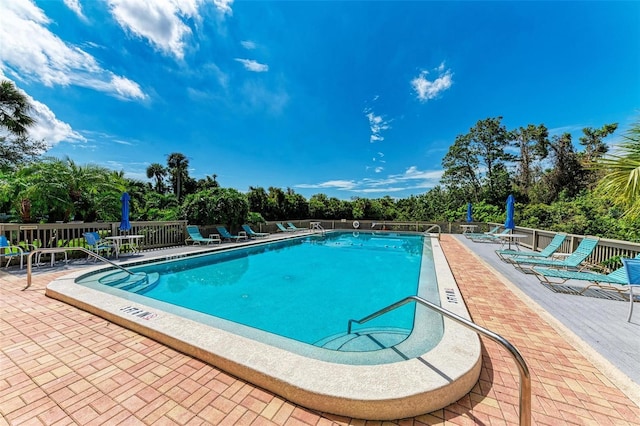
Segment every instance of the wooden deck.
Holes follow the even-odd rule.
[[[560,288],[553,289],[546,287],[533,275],[525,274],[499,259],[495,252],[502,245],[494,243],[476,243],[460,235],[454,236],[489,267],[531,298],[549,315],[573,332],[587,345],[640,386],[640,302],[636,302],[631,322],[627,322],[629,302],[615,292],[598,290],[588,291],[586,296],[559,292]],[[564,284],[573,287],[584,287],[585,283],[578,281],[569,281]]]

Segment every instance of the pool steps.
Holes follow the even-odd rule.
[[[378,327],[374,328],[361,329],[351,333],[341,333],[324,338],[313,344],[325,349],[350,352],[358,352],[373,351],[392,347],[404,341],[410,334],[411,330],[394,327]]]
[[[115,272],[101,277],[98,281],[102,284],[112,287],[136,293],[142,293],[156,285],[159,280],[159,273],[152,273],[148,274],[144,273],[127,274],[122,272]]]

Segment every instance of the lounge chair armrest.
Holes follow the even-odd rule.
[[[19,245],[24,251],[32,251],[37,249],[38,248],[36,245],[29,243],[24,243]]]
[[[15,245],[7,245],[9,246],[4,246],[0,247],[0,255],[10,256],[19,254],[22,255],[24,254],[24,250],[21,246]]]

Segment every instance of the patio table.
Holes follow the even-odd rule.
[[[508,245],[508,249],[511,249],[512,242],[519,251],[520,249],[519,245],[520,243],[520,239],[528,237],[528,235],[524,234],[504,234],[498,233],[499,234],[492,234],[497,237],[501,239],[502,249],[506,245]]]
[[[119,258],[120,251],[125,248],[129,248],[133,252],[139,252],[139,240],[144,238],[144,235],[122,235],[118,236],[113,236],[104,238],[107,240],[113,241],[114,248],[116,260]]]
[[[460,226],[463,230],[463,234],[470,232],[474,232],[477,226],[478,225],[465,224],[460,225]]]

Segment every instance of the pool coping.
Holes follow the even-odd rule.
[[[437,410],[458,400],[471,390],[479,378],[481,363],[480,340],[476,333],[445,318],[443,339],[436,347],[421,356],[404,361],[377,365],[354,365],[333,363],[307,357],[166,312],[158,312],[157,308],[148,306],[76,284],[75,279],[89,271],[76,272],[57,279],[47,285],[46,295],[102,317],[211,364],[227,372],[273,392],[286,399],[312,409],[357,418],[376,420],[389,420],[411,417]],[[464,318],[470,318],[438,240],[432,236],[431,240],[442,307]]]

